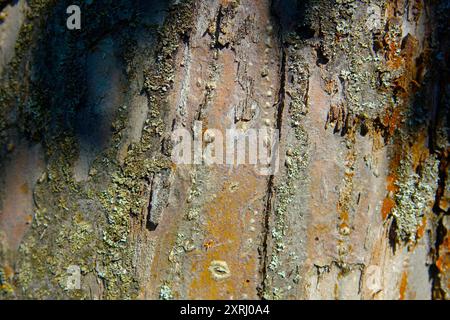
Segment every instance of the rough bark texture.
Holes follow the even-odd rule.
[[[83,1],[21,0],[0,2],[0,170],[0,289],[2,298],[147,299],[447,299],[449,295],[449,162],[449,5],[448,1],[400,0],[287,0]],[[280,171],[272,176],[259,175],[251,165],[232,166],[174,165],[171,161],[171,132],[180,127],[195,130],[238,128],[244,130],[265,127],[280,129]],[[66,6],[79,2],[83,14],[81,31],[66,30]],[[81,290],[66,290],[68,269],[72,264],[81,267]]]

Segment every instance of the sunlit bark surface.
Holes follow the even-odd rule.
[[[449,221],[449,117],[449,2],[444,0],[245,0],[111,1],[0,0],[0,297],[6,299],[126,299],[448,299],[450,292]],[[276,128],[280,134],[280,169],[273,175],[260,175],[253,165],[178,165],[171,160],[173,145],[170,134],[181,127],[194,134],[211,130]],[[67,30],[67,6],[79,3],[82,19],[81,30]],[[74,271],[79,272],[80,288],[68,288]],[[210,137],[202,141],[206,145],[214,140]]]

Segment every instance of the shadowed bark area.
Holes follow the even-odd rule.
[[[449,166],[448,1],[368,0],[281,0],[83,1],[21,0],[0,2],[0,293],[2,298],[139,299],[447,299],[449,295],[449,188],[447,181]],[[185,128],[192,136],[203,135],[202,147],[212,146],[227,129],[239,129],[243,134],[266,129],[279,130],[279,166],[273,175],[265,175],[252,164],[182,165],[172,162],[173,132]],[[66,7],[79,4],[82,14],[82,30],[66,29]],[[79,270],[80,288],[70,287],[71,280]]]

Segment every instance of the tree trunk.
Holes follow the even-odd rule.
[[[449,295],[449,188],[447,181],[449,166],[448,112],[449,7],[447,1],[401,0],[271,0],[89,1],[21,0],[0,2],[0,145],[0,289],[2,298],[149,299],[448,299]],[[269,128],[279,133],[279,163],[269,175],[252,163],[237,164],[175,163],[172,156],[177,143],[171,134],[185,128],[194,137],[203,136],[202,148],[217,141],[230,128],[251,132]],[[67,29],[67,6],[78,3],[81,9],[81,30]]]

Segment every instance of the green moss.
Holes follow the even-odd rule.
[[[166,96],[173,83],[174,73],[174,58],[180,42],[180,37],[186,34],[192,26],[192,9],[193,1],[184,1],[172,7],[169,15],[160,32],[158,59],[152,69],[145,72],[145,87],[150,105],[148,116],[140,143],[135,144],[128,152],[123,165],[113,174],[111,186],[100,195],[100,200],[107,213],[107,225],[103,232],[103,241],[106,249],[102,253],[106,261],[104,277],[108,284],[108,291],[109,297],[129,296],[136,291],[132,287],[137,285],[133,277],[133,272],[131,260],[132,254],[132,245],[128,240],[130,228],[129,214],[136,216],[140,215],[145,201],[142,197],[141,192],[148,182],[151,175],[171,168],[171,161],[164,156],[159,154],[160,146],[160,136],[165,132],[164,115],[168,110]],[[115,256],[123,256],[123,265],[114,264]],[[163,290],[164,297],[169,297],[168,292]]]
[[[24,240],[19,251],[16,280],[16,292],[20,297],[35,298],[67,298],[80,299],[89,298],[89,290],[66,290],[67,268],[71,265],[81,266],[82,277],[92,273],[103,285],[103,299],[128,299],[137,297],[139,287],[133,266],[134,244],[130,238],[130,214],[135,217],[140,215],[145,201],[142,196],[142,189],[147,188],[150,176],[165,170],[170,170],[171,164],[168,158],[160,154],[161,134],[166,131],[163,120],[168,108],[166,98],[173,81],[175,53],[183,35],[189,31],[192,25],[192,1],[184,1],[171,8],[169,15],[160,31],[158,58],[151,71],[146,71],[146,89],[150,103],[150,110],[141,141],[131,146],[122,165],[116,161],[118,149],[128,120],[128,110],[124,107],[119,108],[112,126],[113,135],[110,147],[95,160],[91,172],[95,172],[87,182],[79,183],[73,179],[73,168],[78,155],[78,144],[70,128],[57,128],[58,136],[45,131],[47,167],[34,192],[36,205],[34,221],[31,230]],[[39,119],[39,127],[46,128],[45,104],[34,98],[25,109],[31,119]],[[19,46],[23,48],[26,41],[32,41],[33,29],[25,26]],[[34,1],[33,7],[37,12],[44,9],[44,2]],[[21,90],[17,82],[11,81],[7,91]],[[15,64],[19,76],[20,55],[18,55]],[[81,94],[78,89],[76,96]]]
[[[429,156],[421,168],[419,172],[414,171],[411,156],[407,155],[405,159],[401,161],[398,171],[399,178],[396,184],[399,191],[395,194],[396,206],[393,210],[392,214],[396,222],[396,233],[398,240],[406,242],[413,242],[416,240],[417,230],[422,222],[422,218],[431,207],[434,201],[436,192],[439,171],[438,166],[439,163],[434,156]]]
[[[8,138],[5,131],[8,125],[7,116],[16,106],[23,109],[25,104],[26,113],[19,119],[23,123],[28,123],[21,126],[21,130],[33,130],[33,128],[40,128],[35,131],[29,133],[33,138],[37,138],[36,133],[48,124],[48,117],[45,106],[40,102],[41,93],[32,91],[34,96],[29,99],[27,95],[30,83],[28,79],[29,75],[25,66],[27,61],[27,57],[33,49],[36,41],[38,31],[43,18],[57,1],[51,0],[32,0],[27,2],[29,8],[26,12],[26,18],[20,28],[17,40],[15,44],[15,52],[13,58],[3,72],[0,82],[0,144],[6,143]]]
[[[163,113],[168,111],[169,107],[165,98],[169,89],[172,87],[174,78],[174,59],[180,43],[180,37],[187,34],[192,29],[193,11],[194,0],[188,0],[179,3],[171,8],[170,15],[168,19],[168,23],[165,23],[159,33],[160,38],[157,59],[155,67],[145,72],[145,81],[144,86],[148,94],[150,105],[147,124],[144,131],[143,142],[148,143],[152,135],[161,135],[164,131],[164,122],[162,117]]]
[[[286,234],[288,230],[288,220],[292,217],[293,213],[292,203],[297,196],[299,181],[307,182],[307,167],[309,163],[309,139],[303,124],[304,119],[308,112],[307,96],[308,92],[309,74],[308,66],[300,54],[297,54],[296,50],[289,50],[288,64],[290,73],[294,82],[289,93],[291,98],[289,108],[289,112],[288,123],[294,132],[294,138],[286,148],[285,166],[286,168],[280,183],[274,187],[274,194],[276,195],[272,228],[270,234],[274,246],[270,254],[264,288],[266,290],[262,294],[263,299],[280,299],[284,297],[285,292],[289,290],[287,287],[281,289],[276,286],[277,280],[286,283],[287,266],[283,263],[288,260],[296,259],[295,253],[286,251],[288,246],[285,243]]]
[[[170,287],[166,285],[162,285],[160,289],[160,293],[159,296],[161,300],[172,300],[173,298],[173,296],[172,291]]]

